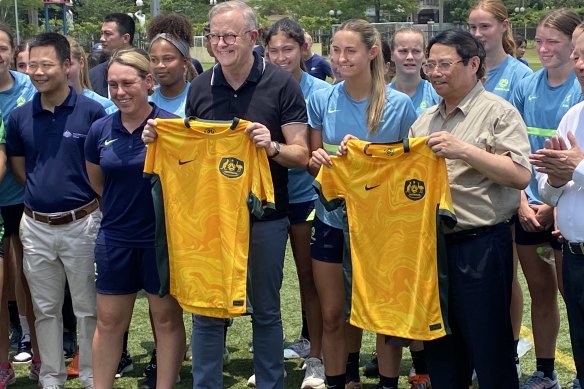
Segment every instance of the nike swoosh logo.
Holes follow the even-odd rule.
[[[537,96],[529,95],[528,98],[529,101],[531,101],[537,98]]]
[[[367,191],[371,190],[380,186],[381,184],[373,186],[367,186],[366,184],[365,189]]]
[[[328,109],[328,113],[333,113],[340,112],[340,110],[336,109]]]
[[[179,160],[179,162],[178,160],[179,165],[183,165],[191,162],[195,160],[193,158],[192,160],[184,161]]]
[[[105,142],[105,146],[107,146],[112,143],[118,140],[118,138],[114,139],[106,140]]]

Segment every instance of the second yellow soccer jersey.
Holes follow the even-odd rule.
[[[438,158],[425,143],[426,138],[410,138],[396,143],[378,144],[355,140],[348,141],[348,155],[332,158],[332,167],[323,166],[316,179],[315,184],[326,206],[331,210],[345,201],[347,211],[351,264],[350,307],[349,321],[352,325],[377,333],[410,339],[431,340],[445,335],[447,326],[446,299],[441,303],[441,295],[446,298],[446,276],[438,269],[446,269],[445,256],[440,254],[441,220],[453,225],[455,221],[444,158]]]
[[[170,269],[170,292],[186,311],[207,316],[225,318],[245,314],[248,310],[246,287],[251,214],[261,218],[265,211],[275,208],[273,184],[265,149],[256,147],[244,130],[250,123],[244,120],[235,119],[231,122],[178,119],[156,119],[158,136],[156,141],[148,146],[144,172],[159,174],[162,187]]]

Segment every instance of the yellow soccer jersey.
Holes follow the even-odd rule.
[[[265,149],[256,147],[244,130],[250,122],[238,119],[228,122],[176,119],[156,119],[158,136],[156,141],[148,146],[144,172],[159,174],[162,187],[170,269],[170,292],[187,312],[222,318],[242,315],[247,312],[246,284],[250,229],[250,212],[261,218],[265,210],[275,209],[273,184]]]
[[[377,333],[410,339],[431,340],[445,335],[447,327],[446,296],[447,279],[440,274],[446,269],[445,256],[438,253],[444,249],[441,232],[441,219],[453,226],[455,220],[444,158],[438,158],[425,143],[426,138],[410,138],[396,143],[378,144],[352,139],[348,144],[348,154],[342,157],[332,157],[333,167],[322,166],[314,184],[327,208],[333,209],[345,201],[347,212],[352,274],[350,284],[350,313],[349,320],[352,325]]]

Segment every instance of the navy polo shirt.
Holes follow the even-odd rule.
[[[282,143],[286,143],[281,129],[283,125],[295,123],[307,123],[307,118],[305,102],[298,82],[287,72],[270,63],[266,63],[262,57],[254,52],[254,63],[245,83],[236,91],[229,85],[224,76],[220,64],[217,64],[211,69],[191,81],[185,109],[186,115],[208,120],[230,120],[236,117],[265,125],[270,131],[272,139]],[[288,208],[288,193],[287,189],[288,169],[270,159],[269,161],[275,193],[276,211],[269,219],[286,217]]]
[[[10,116],[7,127],[7,151],[10,156],[24,156],[26,180],[23,204],[34,211],[46,213],[58,213],[80,208],[97,197],[90,185],[85,166],[84,144],[91,123],[106,115],[103,107],[95,101],[77,93],[70,87],[70,93],[63,103],[55,108],[54,113],[42,108],[40,100],[40,93],[36,93],[31,101],[15,109]]]
[[[313,56],[305,62],[305,67],[307,72],[311,75],[322,80],[325,80],[327,76],[333,77],[333,74],[331,66],[325,58],[317,54],[313,54]]]
[[[140,248],[154,248],[155,219],[150,180],[143,178],[143,171],[146,152],[146,147],[141,138],[142,132],[147,119],[154,118],[176,118],[177,116],[161,109],[151,102],[153,110],[145,121],[132,134],[125,129],[121,120],[121,113],[117,111],[93,123],[90,130],[85,143],[85,156],[87,161],[100,166],[104,175],[104,186],[102,198],[102,211],[103,215],[96,243],[109,246]]]

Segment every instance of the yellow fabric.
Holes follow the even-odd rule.
[[[330,207],[338,206],[342,199],[346,204],[349,232],[352,273],[351,288],[350,324],[377,333],[410,339],[429,340],[446,335],[440,301],[438,274],[438,254],[437,235],[439,215],[448,216],[450,224],[455,221],[444,159],[436,157],[429,147],[425,145],[426,138],[411,138],[403,142],[409,142],[409,152],[404,152],[403,143],[375,144],[363,141],[351,140],[348,144],[348,154],[342,157],[331,157],[334,165],[330,168],[323,165],[316,179],[316,186],[320,188],[321,199]]]
[[[250,229],[250,210],[259,217],[266,208],[275,208],[273,184],[265,149],[256,147],[244,130],[250,123],[241,119],[234,129],[230,129],[231,122],[189,120],[190,128],[185,127],[184,119],[156,119],[158,136],[155,142],[148,146],[144,169],[144,173],[155,173],[160,176],[164,201],[170,270],[170,291],[185,311],[208,316],[224,318],[245,314],[247,306],[246,285]]]

